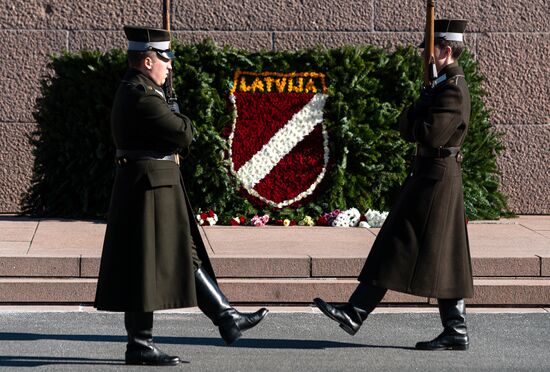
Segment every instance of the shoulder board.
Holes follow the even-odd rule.
[[[464,76],[462,75],[456,75],[448,79],[448,83],[451,84],[457,85],[460,78],[464,78]]]
[[[152,85],[146,85],[140,84],[136,87],[140,87],[140,88],[144,93],[148,95],[159,96],[164,99],[165,99],[165,97],[164,92],[160,89],[156,87],[150,86]]]
[[[145,93],[147,92],[147,88],[146,86],[141,84],[138,84],[134,86],[134,90],[135,89],[141,92]]]
[[[148,95],[157,95],[165,99],[165,96],[163,91],[162,90],[147,84],[131,82],[132,81],[123,81],[123,83],[127,85],[127,86],[136,90],[140,92],[140,93],[144,93]]]
[[[149,86],[139,83],[136,84],[136,82],[124,80],[121,82],[123,83],[129,88],[134,89],[142,93],[147,93],[148,91],[151,92],[153,88],[150,86]]]

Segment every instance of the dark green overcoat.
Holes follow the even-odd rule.
[[[172,160],[136,160],[117,165],[112,193],[96,294],[95,306],[100,310],[119,311],[142,311],[147,312],[162,309],[196,306],[195,286],[193,260],[193,246],[205,269],[215,278],[186,194],[179,166]],[[161,88],[137,70],[129,69],[117,91],[112,110],[111,123],[112,135],[117,149],[128,150],[153,151],[164,154],[187,151],[192,139],[192,123],[185,115],[173,113],[166,102]]]
[[[473,283],[462,187],[460,158],[454,157],[439,158],[429,157],[416,157],[409,176],[376,239],[359,278],[360,281],[396,291],[435,298],[465,298],[473,296]],[[440,72],[441,81],[433,90],[433,98],[431,104],[422,109],[418,103],[404,111],[399,119],[401,134],[407,140],[430,148],[461,146],[466,135],[470,113],[470,97],[462,69],[456,63],[448,66]]]

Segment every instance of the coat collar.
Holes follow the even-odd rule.
[[[458,75],[459,76],[464,76],[464,74],[463,69],[459,66],[457,62],[454,62],[446,66],[439,72],[439,76],[437,80],[435,81],[435,85],[436,87],[442,84],[453,77]]]
[[[162,88],[156,84],[149,78],[144,74],[138,70],[133,68],[130,68],[123,77],[122,82],[126,82],[132,85],[137,85],[142,87],[146,93],[147,91],[154,92],[160,96],[166,101],[166,97]]]
[[[140,71],[134,68],[129,68],[122,80],[128,81],[135,80],[136,80],[143,84],[151,86],[157,88],[162,88],[159,86],[153,81]]]

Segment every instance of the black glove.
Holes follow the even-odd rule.
[[[169,106],[171,111],[175,113],[180,113],[179,105],[175,99],[170,99],[168,103]]]

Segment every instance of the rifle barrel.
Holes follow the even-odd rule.
[[[170,11],[171,7],[170,0],[163,0],[163,28],[168,31],[170,31],[170,22],[171,24],[170,15]]]
[[[424,80],[426,85],[431,85],[432,80],[438,76],[432,76],[435,64],[434,49],[434,37],[435,29],[434,31],[435,9],[435,0],[427,0],[426,21],[426,25],[424,43],[425,43],[424,48],[424,65],[425,69]]]

